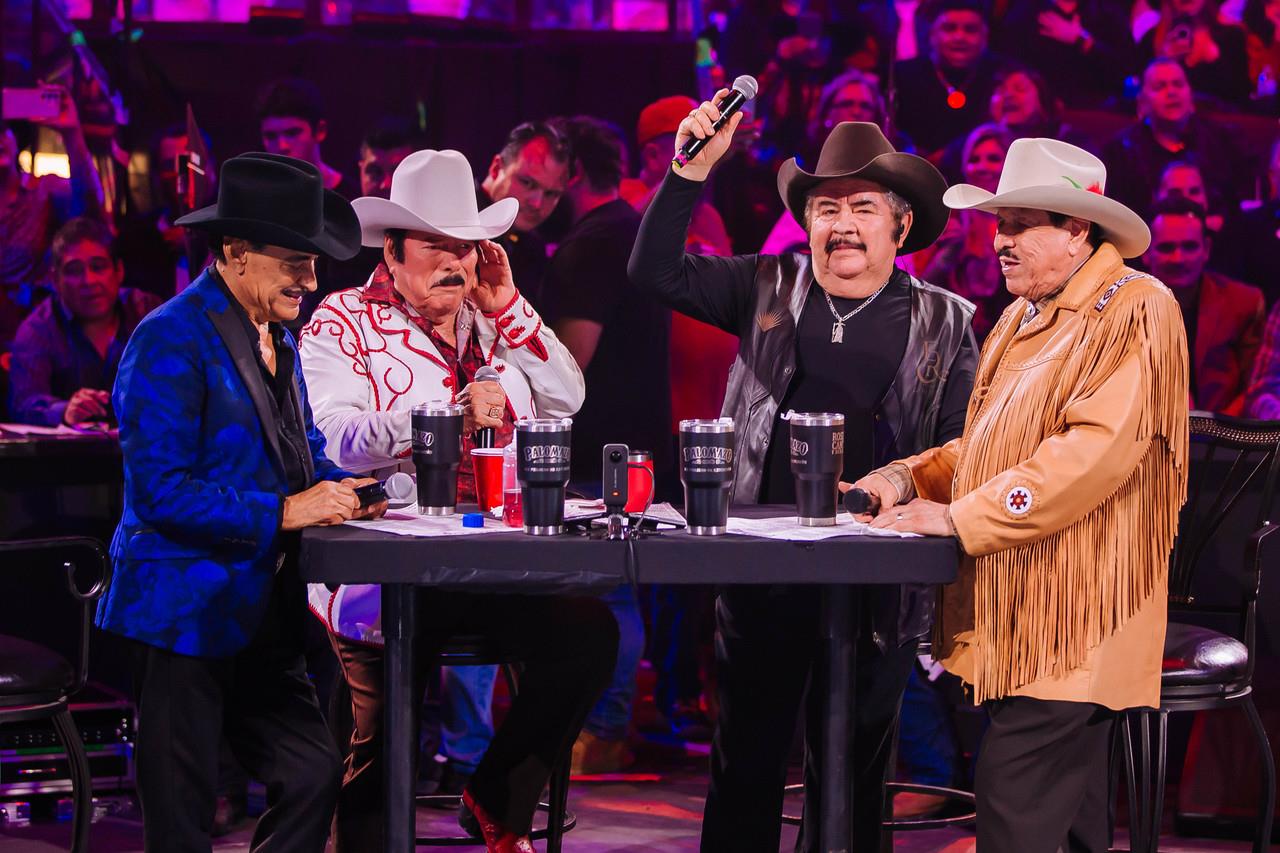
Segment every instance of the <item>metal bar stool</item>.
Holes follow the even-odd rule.
[[[1263,791],[1256,822],[1253,852],[1267,851],[1272,829],[1276,782],[1271,747],[1251,695],[1256,653],[1256,612],[1263,564],[1277,562],[1280,536],[1274,535],[1280,527],[1268,520],[1280,467],[1280,422],[1247,420],[1195,411],[1190,417],[1191,446],[1204,452],[1191,460],[1187,502],[1183,507],[1169,571],[1169,613],[1233,618],[1237,625],[1235,634],[1222,633],[1196,624],[1169,621],[1166,638],[1159,709],[1129,711],[1119,726],[1131,791],[1141,789],[1137,800],[1130,794],[1131,851],[1158,851],[1167,764],[1168,715],[1172,713],[1233,708],[1242,708],[1258,744],[1263,776]],[[1236,604],[1218,605],[1197,602],[1192,589],[1194,574],[1223,523],[1232,517],[1245,517],[1253,533],[1236,545],[1241,555],[1241,598]],[[1249,488],[1261,484],[1259,504],[1242,500]]]
[[[47,647],[12,636],[0,635],[0,723],[49,719],[66,751],[71,779],[73,804],[72,853],[87,851],[92,813],[92,787],[89,763],[81,737],[69,710],[69,699],[84,687],[87,680],[89,642],[93,605],[105,591],[110,581],[110,563],[104,547],[98,540],[85,537],[60,537],[0,542],[0,554],[6,555],[6,564],[13,565],[19,555],[45,555],[49,552],[61,552],[69,591],[81,606],[78,653],[74,665]],[[82,592],[77,584],[75,563],[64,556],[69,552],[88,552],[98,569],[98,578],[88,592]]]
[[[520,648],[501,647],[485,637],[476,635],[457,635],[449,639],[436,661],[441,666],[475,666],[498,665],[501,669],[511,697],[517,696],[519,683],[518,670],[522,656]],[[530,832],[531,840],[545,840],[547,853],[560,853],[564,834],[576,827],[576,816],[567,809],[571,755],[567,752],[557,764],[550,777],[547,801],[538,803],[538,810],[547,814],[547,827]],[[415,839],[416,846],[433,847],[463,847],[484,846],[483,840],[464,834],[438,836],[421,836]],[[340,672],[330,707],[332,720],[345,719],[349,722],[345,734],[346,740],[350,739],[349,712],[343,715],[342,708],[350,705],[349,689]],[[416,803],[443,809],[455,808],[461,804],[461,796],[447,794],[443,795],[420,795],[415,798]],[[341,749],[344,753],[348,745],[336,731]]]

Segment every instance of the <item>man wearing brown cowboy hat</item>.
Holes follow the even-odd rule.
[[[722,414],[735,418],[735,502],[793,503],[796,495],[789,463],[787,410],[844,413],[846,420],[845,480],[853,481],[878,464],[960,434],[976,359],[969,302],[911,277],[895,265],[895,257],[929,245],[945,227],[944,178],[922,158],[896,152],[874,124],[846,122],[835,126],[823,147],[814,173],[804,172],[793,159],[779,171],[778,188],[785,203],[808,234],[811,254],[710,257],[684,254],[685,230],[710,168],[725,153],[740,115],[711,137],[718,110],[707,101],[682,121],[675,145],[693,136],[712,138],[698,158],[665,178],[647,212],[628,268],[633,280],[681,311],[739,336],[739,351],[730,376]],[[701,848],[707,851],[777,851],[782,797],[792,734],[818,646],[820,595],[849,595],[848,590],[741,586],[722,589],[717,600],[717,656],[720,714],[713,749]],[[920,590],[894,588],[864,600],[856,673],[858,712],[851,724],[854,848],[877,850],[893,719],[931,609]],[[826,759],[819,726],[811,725],[807,734],[805,823],[797,849],[819,850],[818,763]],[[824,687],[816,680],[809,687],[809,720],[815,719]]]
[[[962,438],[882,468],[855,485],[880,497],[876,527],[956,537],[965,555],[959,577],[941,596],[934,656],[969,684],[991,717],[976,769],[979,853],[1052,853],[1059,849],[1095,853],[1108,849],[1108,743],[1116,712],[1137,706],[1158,707],[1165,631],[1168,559],[1187,485],[1188,421],[1188,352],[1177,300],[1160,282],[1123,264],[1147,249],[1151,234],[1136,213],[1103,195],[1107,173],[1101,161],[1082,149],[1053,139],[1019,139],[1010,147],[996,194],[968,185],[953,186],[943,200],[954,209],[979,209],[997,215],[996,250],[1008,288],[1018,298],[1003,314],[986,341]]]
[[[268,154],[245,154],[222,165],[217,204],[185,216],[176,223],[208,232],[216,261],[185,290],[139,323],[122,356],[114,392],[125,471],[123,514],[111,547],[115,574],[97,615],[98,626],[134,640],[138,712],[137,777],[147,851],[208,851],[214,817],[219,745],[224,736],[238,762],[267,787],[267,807],[254,832],[252,851],[323,851],[342,770],[332,737],[320,713],[302,658],[307,596],[297,571],[298,530],[381,514],[385,501],[362,509],[353,488],[365,484],[327,459],[324,439],[313,423],[295,341],[282,325],[296,317],[303,295],[316,287],[314,266],[319,254],[348,259],[360,247],[360,225],[349,203],[323,186],[319,169],[303,160]]]

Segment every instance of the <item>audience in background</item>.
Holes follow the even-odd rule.
[[[51,248],[55,292],[22,321],[12,345],[11,413],[19,422],[50,426],[113,423],[110,394],[125,345],[139,322],[163,300],[155,295],[132,289],[121,289],[125,270],[115,251],[114,238],[106,225],[96,219],[74,218],[56,233]]]
[[[989,22],[985,5],[977,0],[925,0],[918,11],[928,25],[928,51],[914,59],[900,62],[896,68],[897,98],[896,122],[925,155],[936,153],[983,121],[999,73],[1005,63],[989,51]]]
[[[1265,315],[1264,298],[1260,290],[1207,269],[1211,240],[1205,221],[1204,207],[1184,198],[1170,198],[1155,205],[1151,222],[1152,241],[1144,260],[1151,273],[1172,290],[1182,310],[1191,359],[1190,382],[1193,408],[1239,416],[1245,412],[1245,397],[1261,340]]]
[[[1261,346],[1258,352],[1248,391],[1246,415],[1252,418],[1271,420],[1280,420],[1280,302],[1270,309]]]
[[[197,276],[208,257],[207,240],[201,235],[173,224],[176,219],[188,211],[179,196],[179,160],[190,148],[185,124],[174,124],[163,129],[154,140],[149,153],[149,209],[133,211],[117,223],[117,250],[126,270],[125,285],[151,292],[166,298],[184,289]],[[196,198],[194,207],[199,207],[210,199]],[[212,164],[205,164],[206,174],[214,174]]]
[[[1220,191],[1226,204],[1238,204],[1246,182],[1241,174],[1241,158],[1229,133],[1212,120],[1197,114],[1192,90],[1184,67],[1172,59],[1161,58],[1153,61],[1144,72],[1138,100],[1138,120],[1109,142],[1101,151],[1110,177],[1108,189],[1117,200],[1144,216],[1148,215],[1160,177],[1168,166],[1175,161],[1194,162],[1200,167],[1205,180]]]
[[[1246,29],[1246,45],[1250,81],[1253,85],[1253,96],[1258,99],[1269,98],[1274,102],[1277,89],[1277,78],[1280,74],[1280,42],[1277,38],[1277,29],[1280,25],[1280,0],[1246,0],[1243,18]]]
[[[1164,58],[1178,62],[1184,67],[1195,91],[1237,104],[1246,103],[1252,90],[1249,75],[1245,33],[1240,27],[1224,23],[1218,17],[1218,0],[1163,0],[1157,24],[1143,36],[1137,48],[1143,59]]]
[[[1238,236],[1239,207],[1225,205],[1217,192],[1206,184],[1201,169],[1195,162],[1175,161],[1169,165],[1161,176],[1153,202],[1157,203],[1172,198],[1183,198],[1200,205],[1206,212],[1206,224],[1211,242],[1210,268],[1224,270],[1229,266],[1229,259],[1239,255]]]
[[[259,92],[255,106],[263,148],[268,153],[284,155],[310,162],[320,170],[325,188],[335,190],[348,199],[355,197],[358,184],[324,162],[320,149],[328,134],[328,124],[322,98],[314,83],[298,78],[285,78],[271,82]]]
[[[996,45],[1004,53],[1030,67],[1040,69],[1056,91],[1074,104],[1098,103],[1119,89],[1133,62],[1133,50],[1123,16],[1116,13],[1115,4],[1102,0],[1046,0],[1042,2],[1027,2],[1009,3],[1009,11],[996,31]]]
[[[515,198],[519,203],[519,212],[511,230],[497,240],[506,250],[514,273],[523,293],[538,304],[543,304],[543,281],[547,265],[547,246],[536,230],[552,215],[564,194],[569,175],[571,155],[569,144],[559,130],[545,122],[525,122],[511,130],[501,151],[492,158],[486,175],[476,191],[481,208],[506,198]]]
[[[924,280],[958,293],[976,305],[972,327],[979,344],[983,341],[1012,298],[1006,288],[998,260],[992,248],[996,232],[996,218],[988,214],[974,210],[952,211],[946,228],[935,244],[909,258]],[[977,128],[966,138],[962,154],[964,182],[995,193],[1013,135],[999,125],[987,124]]]
[[[414,151],[423,147],[422,134],[413,123],[399,116],[384,116],[375,121],[362,137],[359,148],[357,165],[360,197],[390,198],[393,175],[398,165]],[[317,265],[317,289],[304,296],[299,316],[293,325],[298,332],[309,320],[318,304],[329,294],[365,284],[384,259],[382,246],[362,246],[355,256],[344,261],[322,258]]]
[[[77,216],[101,217],[103,213],[98,176],[82,130],[75,102],[63,89],[60,114],[52,119],[29,123],[0,121],[0,352],[7,351],[19,324],[26,315],[44,295],[43,288],[48,282],[48,253],[53,236],[60,227]],[[49,174],[37,178],[19,166],[18,132],[32,132],[34,127],[47,127],[59,135],[67,153],[70,177],[66,179]]]
[[[1253,209],[1243,212],[1239,218],[1238,229],[1233,242],[1236,247],[1235,254],[1225,259],[1227,272],[1262,289],[1269,307],[1280,301],[1280,138],[1271,145],[1265,173],[1266,201]]]
[[[601,120],[583,115],[556,120],[573,153],[572,168],[565,195],[573,225],[551,259],[544,284],[548,320],[585,375],[588,391],[585,402],[574,419],[572,434],[571,481],[581,490],[598,495],[601,485],[603,444],[615,442],[652,453],[657,483],[671,483],[675,477],[670,448],[669,313],[631,284],[625,267],[639,226],[640,214],[618,194],[625,167],[625,143],[620,132]],[[618,622],[620,637],[614,679],[588,717],[573,750],[573,768],[578,772],[608,772],[626,767],[634,760],[626,744],[640,658],[644,647],[644,627],[633,587],[625,584],[604,597]]]

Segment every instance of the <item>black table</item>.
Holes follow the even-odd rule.
[[[305,530],[302,540],[302,576],[311,583],[382,583],[382,623],[386,652],[387,852],[408,853],[414,849],[415,825],[412,775],[414,702],[409,693],[414,669],[415,585],[464,591],[539,594],[606,592],[633,576],[638,583],[693,584],[809,584],[851,586],[910,582],[945,583],[955,578],[958,554],[954,539],[851,536],[801,543],[744,536],[694,537],[682,531],[668,531],[636,541],[628,558],[629,544],[573,534],[539,539],[516,532],[468,537],[411,538],[345,525]],[[824,595],[821,630],[828,648],[827,690],[824,697],[825,734],[828,753],[824,766],[822,835],[824,851],[850,850],[848,720],[853,712],[854,646],[857,628],[848,595]],[[794,515],[794,507],[736,507],[732,515],[758,518]]]
[[[0,426],[0,487],[28,488],[34,485],[75,485],[118,484],[122,482],[122,457],[118,439],[114,434],[87,433],[50,436],[22,435],[4,432]]]

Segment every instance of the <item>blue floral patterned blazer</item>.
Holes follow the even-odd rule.
[[[149,315],[135,330],[122,357],[113,394],[124,460],[124,511],[111,546],[115,575],[96,616],[99,627],[148,644],[193,656],[226,657],[246,647],[263,618],[281,553],[280,527],[287,482],[276,431],[268,428],[272,399],[239,316],[209,269],[189,287]],[[295,349],[294,380],[311,451],[312,482],[352,477],[325,457],[325,439],[313,424],[295,341],[286,333],[287,345]]]

